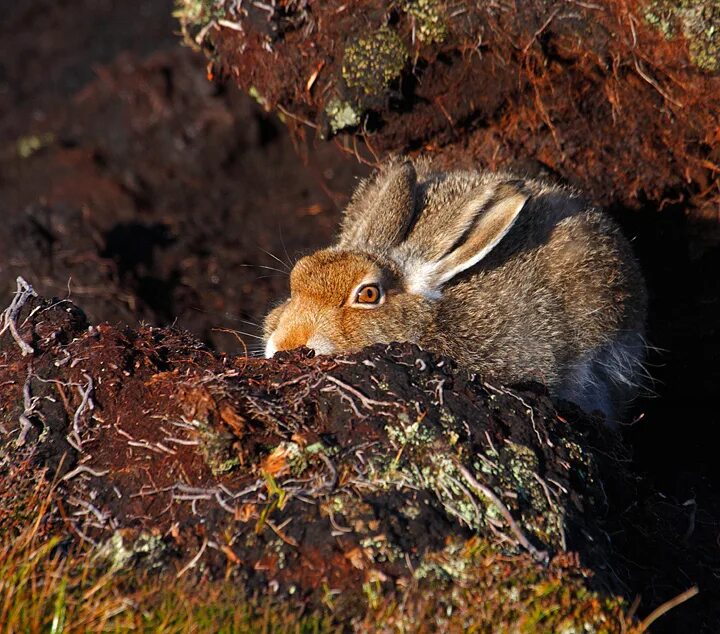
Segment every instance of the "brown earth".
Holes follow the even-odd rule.
[[[283,273],[254,267],[284,268],[265,250],[284,260],[328,241],[356,176],[368,170],[350,159],[356,146],[348,136],[334,145],[304,138],[297,126],[290,137],[281,123],[229,86],[208,82],[201,57],[177,46],[169,2],[90,3],[78,0],[61,3],[27,2],[14,5],[0,25],[0,201],[0,277],[8,305],[17,275],[23,275],[45,296],[71,297],[87,311],[90,323],[176,325],[190,330],[214,350],[236,352],[253,347],[254,324],[285,289]],[[645,25],[636,25],[642,64],[671,70],[659,75],[661,89],[683,105],[681,109],[639,75],[629,48],[628,19],[622,22],[623,37],[609,40],[609,52],[580,54],[571,40],[576,23],[559,15],[535,37],[545,20],[525,20],[516,41],[532,43],[506,59],[500,43],[511,16],[503,16],[480,50],[493,73],[478,86],[494,85],[482,107],[453,99],[478,70],[455,53],[436,56],[453,71],[447,75],[429,69],[414,86],[400,88],[401,97],[409,91],[417,108],[409,114],[402,98],[369,102],[374,135],[356,148],[367,158],[374,151],[405,146],[401,130],[416,129],[441,140],[441,148],[416,138],[410,146],[491,165],[509,163],[568,178],[608,205],[634,241],[651,289],[650,342],[663,350],[653,354],[654,395],[639,402],[625,437],[633,452],[632,472],[648,475],[634,486],[608,478],[609,515],[606,528],[617,556],[611,564],[628,597],[641,596],[641,614],[697,582],[701,596],[660,621],[669,630],[713,631],[720,618],[720,465],[713,440],[720,353],[720,254],[714,167],[717,162],[717,75],[696,73],[687,63],[687,49],[662,41]],[[234,372],[236,360],[214,356],[177,331],[125,330],[100,325],[94,335],[122,351],[104,360],[139,376],[123,378],[124,402],[134,407],[156,389],[146,381],[181,359],[219,370],[224,363]],[[290,101],[265,89],[260,96],[323,127],[314,98]],[[4,412],[17,422],[21,385],[17,376]],[[282,370],[257,369],[263,380],[278,381],[263,372],[287,372],[319,361],[295,359]],[[523,80],[508,85],[502,62],[524,68]],[[155,427],[128,430],[148,442],[162,442]],[[292,30],[272,42],[275,50],[299,45]],[[330,65],[319,73],[312,95],[324,94]],[[308,74],[273,63],[272,68],[306,83]],[[55,405],[62,428],[54,437],[62,448],[68,419]],[[69,411],[79,404],[77,390],[67,389]],[[86,382],[77,365],[70,379],[82,388]],[[622,113],[612,135],[601,124]],[[59,456],[57,447],[42,459],[52,467]],[[313,72],[315,58],[293,57]],[[139,484],[135,475],[120,483],[129,491]],[[197,528],[192,548],[202,546],[204,534]],[[600,18],[592,29],[617,29]],[[114,434],[110,419],[96,431]],[[603,65],[621,55],[610,73]],[[226,329],[247,330],[251,335],[226,333]],[[278,74],[278,87],[293,86]],[[620,95],[615,108],[607,95]],[[681,137],[693,129],[694,142]],[[86,334],[78,345],[92,345]]]
[[[597,422],[586,421],[572,410],[560,418],[540,386],[512,391],[492,386],[411,345],[377,346],[353,356],[314,359],[302,352],[283,355],[277,362],[214,354],[185,331],[168,328],[89,327],[85,315],[67,300],[40,300],[27,296],[22,309],[13,315],[21,344],[6,332],[0,349],[4,471],[10,473],[29,460],[58,484],[55,515],[77,539],[102,547],[111,563],[185,567],[202,550],[204,572],[218,578],[230,573],[250,593],[271,589],[300,602],[320,605],[327,586],[337,593],[336,609],[349,617],[362,614],[362,584],[375,581],[401,589],[410,586],[414,571],[449,546],[486,532],[512,554],[516,537],[484,519],[491,516],[460,482],[462,468],[477,469],[480,456],[489,467],[488,481],[531,542],[525,548],[539,563],[566,548],[583,553],[583,562],[596,570],[593,585],[610,591],[621,583],[609,565],[611,549],[599,520],[607,503],[596,460],[580,448],[591,443],[609,455],[598,462],[618,468],[622,451]],[[570,576],[584,573],[565,565]]]
[[[185,14],[189,27],[206,48],[215,68],[255,95],[267,109],[279,111],[298,134],[327,136],[339,131],[338,143],[353,152],[360,146],[345,133],[349,128],[366,142],[361,152],[373,163],[390,152],[423,150],[452,165],[478,163],[493,169],[503,166],[542,171],[578,185],[604,205],[617,204],[637,208],[649,203],[663,206],[681,203],[694,218],[720,220],[720,72],[720,10],[713,1],[622,0],[602,3],[567,2],[482,3],[436,0],[368,0],[352,3],[312,0],[277,4],[269,10],[219,3],[228,9]],[[351,124],[336,114],[338,101],[356,116]]]

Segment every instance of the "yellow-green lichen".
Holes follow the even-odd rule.
[[[702,70],[709,72],[720,72],[720,0],[654,0],[645,7],[644,17],[647,23],[661,31],[666,39],[674,39],[678,34],[678,29],[687,40],[691,61]]]
[[[401,560],[404,556],[404,551],[396,543],[392,541],[384,534],[375,534],[362,539],[359,542],[365,554],[375,563],[379,564],[386,563],[390,563]]]
[[[414,572],[415,579],[420,580],[428,578],[456,581],[466,581],[468,571],[473,562],[468,553],[466,543],[452,539],[440,553],[435,553],[423,559]],[[473,543],[477,542],[487,546],[488,544],[476,538]],[[488,550],[492,551],[492,546]]]
[[[361,118],[361,113],[348,102],[333,98],[326,105],[325,110],[329,123],[331,131],[334,133],[346,128],[354,127],[360,124]]]
[[[54,143],[55,139],[55,135],[51,133],[46,133],[39,135],[30,135],[21,137],[17,142],[16,146],[18,155],[24,159],[28,158],[40,150]]]
[[[162,567],[166,549],[166,545],[160,536],[142,533],[133,540],[127,540],[120,531],[115,531],[107,541],[99,547],[96,557],[107,562],[112,572],[124,569],[129,562],[135,558],[142,559],[148,568]]]
[[[201,440],[200,449],[206,464],[210,469],[212,473],[216,477],[230,472],[239,466],[240,462],[233,449],[234,436],[227,432],[219,431],[215,429],[208,423],[196,420],[195,423],[200,433]]]
[[[179,22],[185,43],[195,48],[201,45],[207,33],[215,22],[225,15],[225,0],[176,0],[173,15]]]
[[[178,19],[181,23],[188,26],[201,27],[207,24],[212,20],[222,16],[225,4],[224,0],[176,0],[173,16]]]
[[[255,86],[251,86],[248,90],[248,95],[266,111],[270,111],[271,109],[270,105],[266,98],[262,96],[262,95],[259,91]]]
[[[493,476],[498,490],[513,491],[517,497],[506,502],[515,515],[522,509],[519,518],[520,524],[544,543],[556,548],[563,548],[565,539],[564,534],[565,514],[562,506],[552,501],[551,497],[552,493],[539,474],[539,461],[534,451],[528,447],[507,441],[505,445],[498,453],[488,449],[488,459],[480,461],[480,471]],[[491,508],[487,512],[491,516]]]
[[[438,498],[447,513],[469,527],[482,533],[488,531],[488,523],[498,526],[505,523],[503,512],[495,503],[473,489],[457,468],[459,446],[448,446],[440,440],[436,431],[422,419],[413,421],[405,414],[401,414],[385,430],[393,448],[398,450],[390,464],[379,465],[371,478],[375,484],[399,489],[405,486],[432,491]],[[552,499],[553,493],[539,475],[539,459],[531,448],[507,441],[499,451],[487,450],[487,456],[477,453],[473,466],[477,477],[495,492],[522,528],[550,547],[563,548],[565,541],[564,531],[565,515],[563,505]]]
[[[423,421],[422,417],[410,423],[410,418],[404,413],[400,413],[397,417],[398,425],[388,425],[384,428],[391,442],[395,446],[404,447],[408,446],[415,447],[421,447],[426,446],[435,440],[436,436],[435,432],[427,425],[423,425]]]
[[[386,25],[374,33],[357,38],[346,48],[342,66],[342,76],[349,88],[358,90],[365,95],[372,96],[382,95],[390,84],[399,77],[408,59],[408,52],[398,33]]]
[[[433,43],[441,43],[447,38],[448,28],[446,17],[447,9],[443,2],[436,0],[404,0],[402,4],[405,11],[412,17],[415,37],[419,42],[428,44]]]

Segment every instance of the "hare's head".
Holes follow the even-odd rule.
[[[416,172],[412,162],[391,162],[374,179],[361,183],[346,211],[338,244],[331,248],[317,252],[298,261],[290,276],[290,297],[267,316],[264,326],[267,357],[278,351],[307,346],[321,354],[358,349],[366,345],[396,341],[418,341],[435,317],[437,303],[442,297],[443,287],[459,274],[478,263],[509,232],[527,197],[514,182],[477,183],[448,202],[447,208],[423,210],[423,192],[416,182]]]

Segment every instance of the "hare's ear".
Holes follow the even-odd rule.
[[[528,195],[513,183],[504,183],[496,188],[489,200],[485,189],[478,191],[477,196],[472,196],[463,203],[464,208],[457,216],[462,217],[474,216],[474,219],[456,246],[439,259],[422,264],[413,281],[417,291],[427,294],[436,294],[443,285],[457,275],[478,263],[495,248],[511,229],[527,201]]]
[[[390,162],[374,179],[362,183],[355,193],[345,212],[338,244],[338,248],[358,248],[375,251],[386,251],[404,240],[411,225],[416,211],[416,171],[411,161]]]

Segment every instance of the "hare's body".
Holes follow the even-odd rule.
[[[306,344],[321,353],[358,348],[374,342],[410,341],[453,357],[466,366],[506,384],[532,378],[544,382],[553,394],[572,401],[589,411],[598,409],[613,419],[635,392],[644,352],[645,291],[642,278],[630,248],[613,221],[570,190],[510,175],[473,172],[433,172],[427,163],[409,164],[394,163],[373,180],[363,182],[348,207],[338,245],[300,260],[291,276],[291,299],[270,314],[266,322],[267,353]]]

